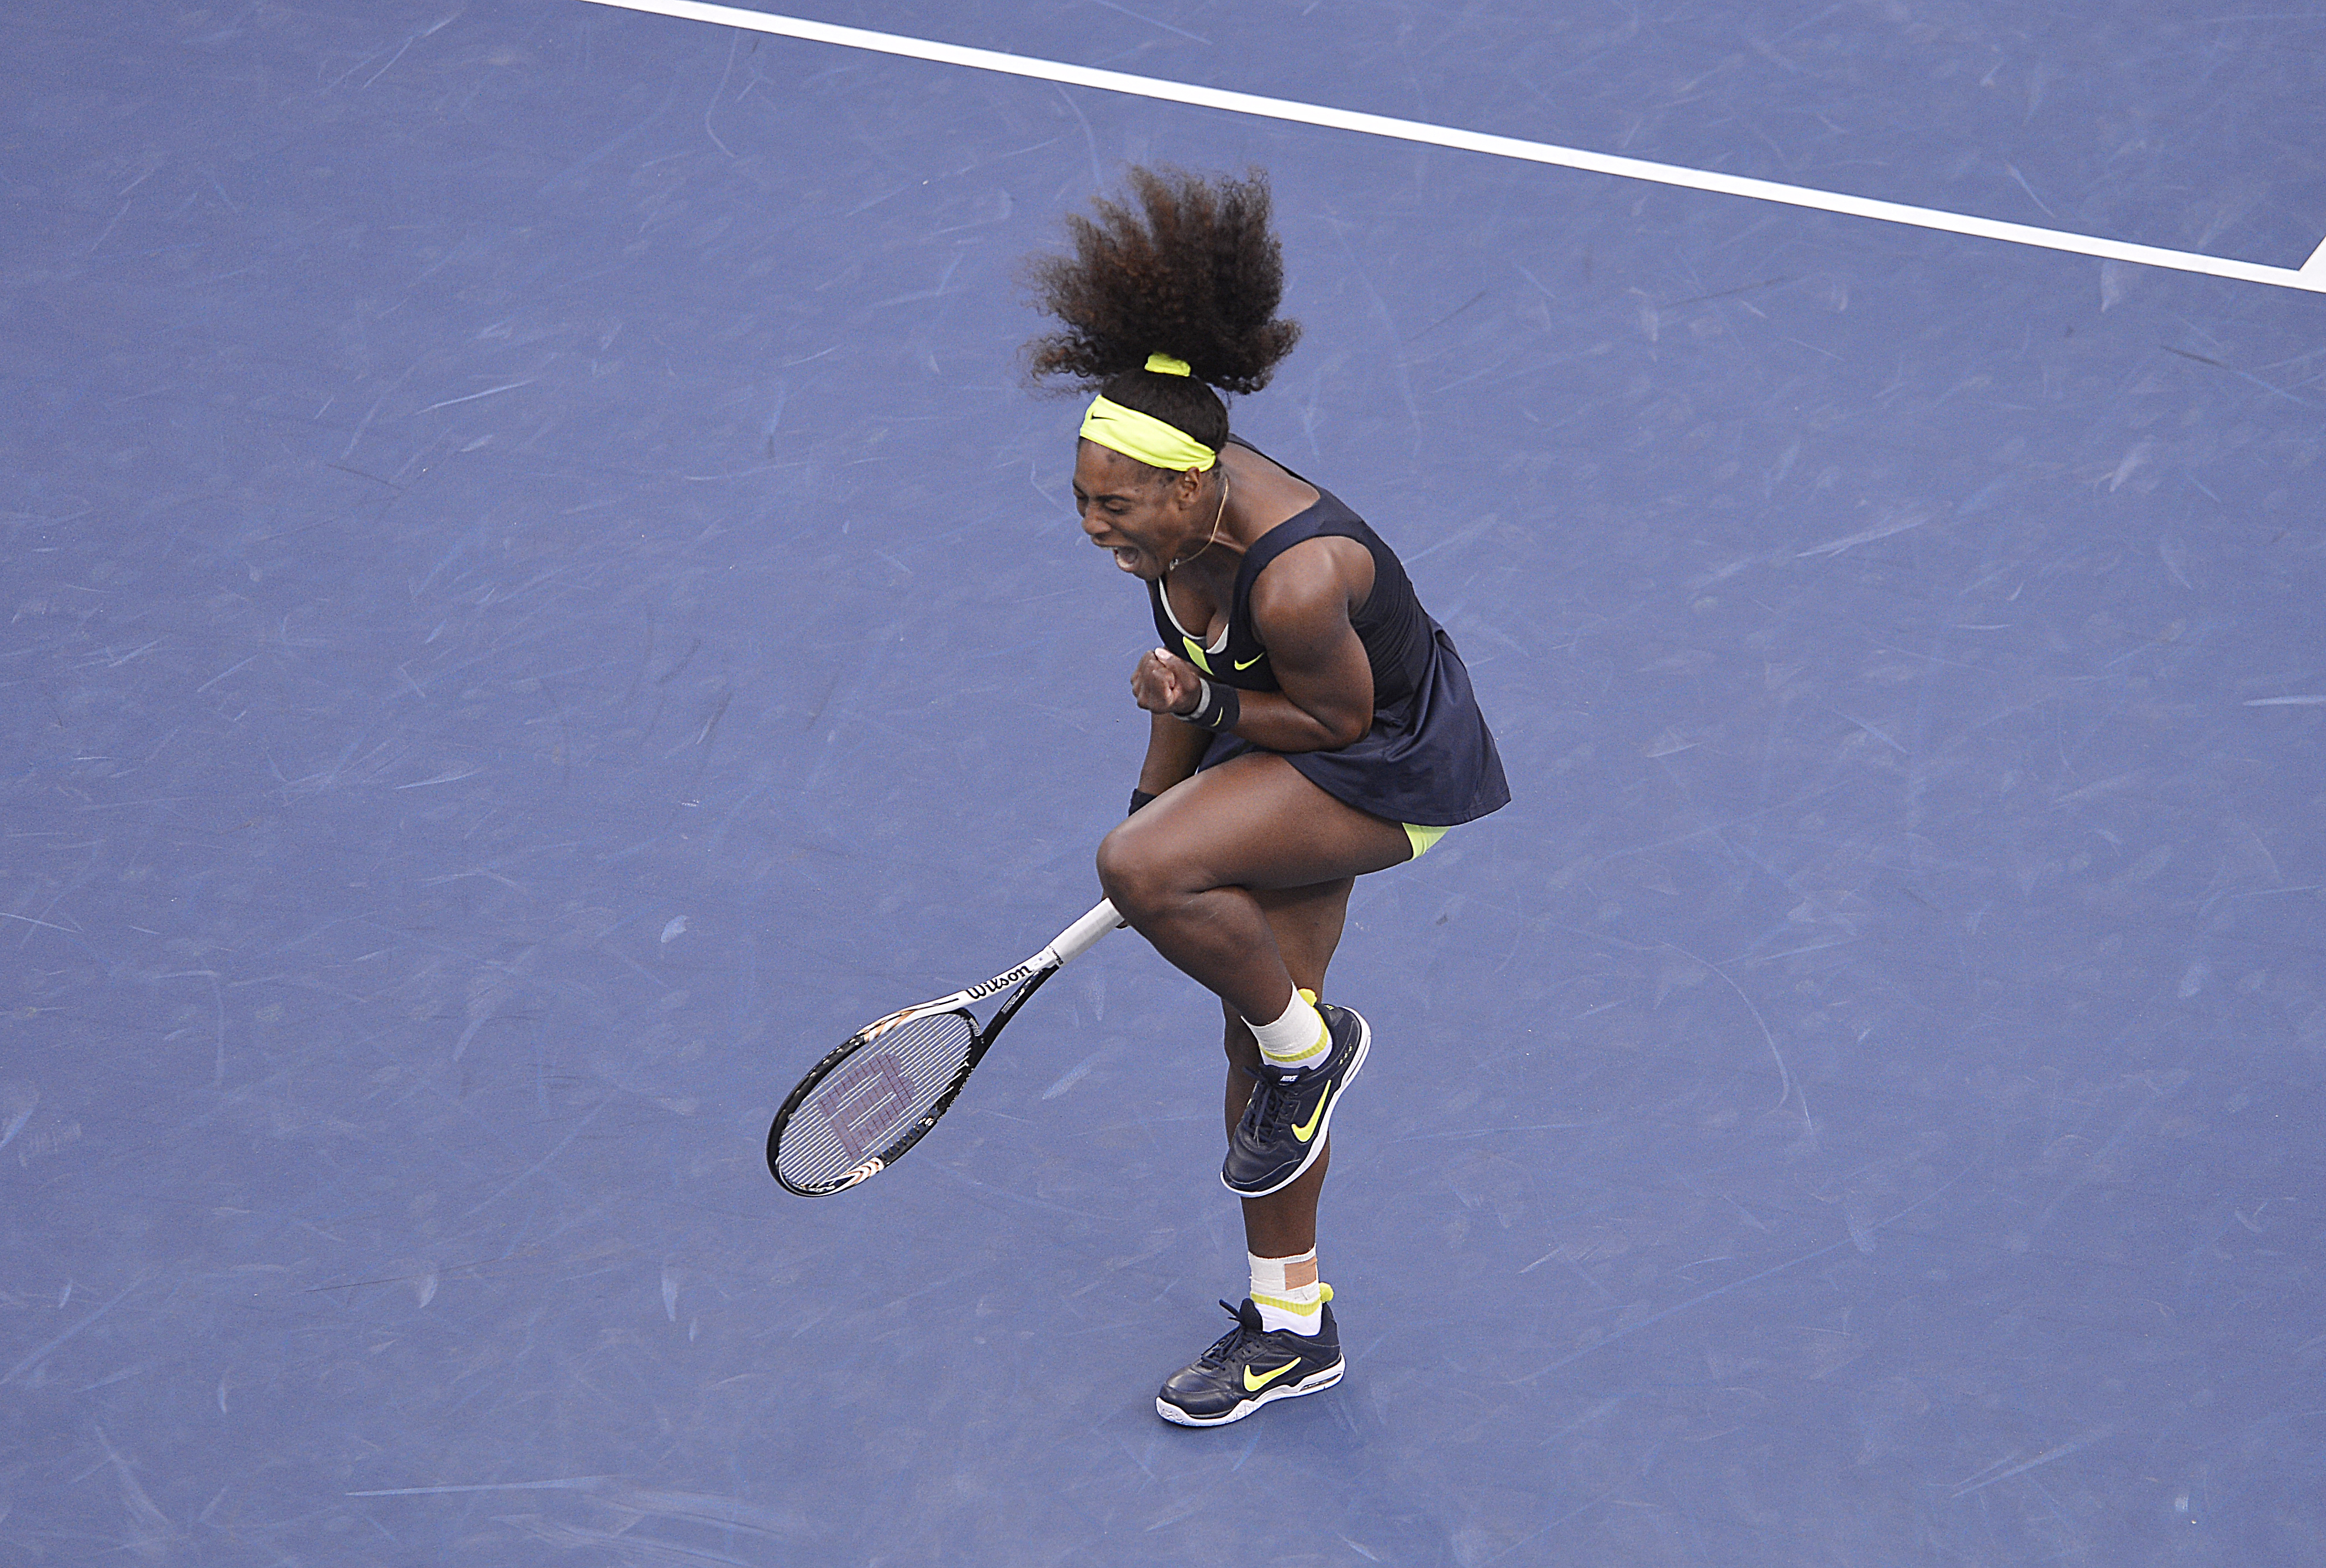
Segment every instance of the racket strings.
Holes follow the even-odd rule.
[[[780,1143],[780,1174],[793,1184],[812,1189],[836,1182],[872,1158],[882,1157],[942,1099],[970,1055],[977,1036],[974,1022],[964,1010],[912,1017],[889,1029],[842,1060],[795,1109]]]

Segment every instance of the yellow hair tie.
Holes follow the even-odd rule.
[[[1168,422],[1100,395],[1090,405],[1080,431],[1082,437],[1155,468],[1168,471],[1209,470],[1217,460],[1217,452]]]
[[[1190,376],[1193,369],[1187,361],[1160,352],[1149,355],[1143,367],[1149,372],[1181,376]]]

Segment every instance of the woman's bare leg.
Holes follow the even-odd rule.
[[[1344,877],[1311,886],[1259,892],[1252,896],[1270,930],[1293,984],[1321,995],[1326,970],[1342,934],[1354,877]],[[1330,1154],[1329,1135],[1326,1148],[1301,1178],[1267,1197],[1242,1200],[1248,1251],[1260,1257],[1296,1257],[1315,1248],[1317,1213]],[[1254,1090],[1261,1055],[1253,1035],[1232,1006],[1223,1003],[1227,1069],[1224,1102],[1226,1129],[1232,1135]]]
[[[1234,1016],[1269,1022],[1279,1016],[1290,1001],[1296,980],[1276,929],[1260,904],[1260,895],[1340,882],[1410,859],[1412,847],[1400,825],[1354,809],[1329,796],[1276,754],[1242,756],[1188,779],[1113,830],[1101,846],[1097,861],[1102,885],[1122,915],[1171,962],[1220,997]],[[1329,923],[1337,941],[1338,914]]]

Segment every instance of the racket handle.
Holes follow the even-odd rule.
[[[1073,923],[1050,944],[1047,951],[1061,966],[1083,953],[1121,923],[1121,918],[1110,900],[1102,899],[1093,909]]]

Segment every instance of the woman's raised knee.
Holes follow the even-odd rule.
[[[1102,887],[1119,912],[1134,924],[1163,909],[1182,889],[1158,837],[1134,820],[1120,824],[1101,841],[1095,860]]]

